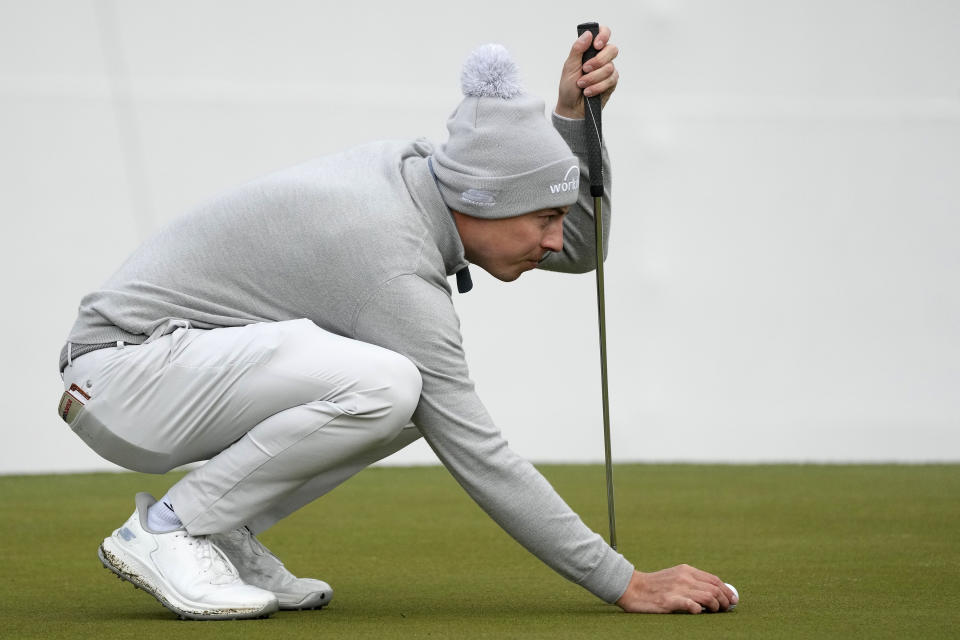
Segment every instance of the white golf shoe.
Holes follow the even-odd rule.
[[[145,492],[136,495],[136,509],[130,518],[100,545],[98,554],[103,565],[121,578],[150,593],[163,605],[181,617],[198,620],[256,618],[265,617],[278,609],[278,602],[273,593],[244,583],[227,557],[205,536],[191,536],[183,529],[160,533],[147,528],[147,510],[156,500]]]
[[[309,578],[298,578],[285,568],[284,564],[259,541],[248,528],[242,527],[226,533],[210,535],[210,539],[224,552],[237,569],[242,580],[247,583],[270,591],[275,594],[279,602],[279,608],[283,610],[318,609],[328,604],[332,600],[333,590],[325,581]]]

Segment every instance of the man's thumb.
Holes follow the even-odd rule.
[[[571,48],[569,59],[573,60],[574,59],[579,62],[583,53],[588,49],[592,42],[593,38],[593,34],[589,31],[585,31],[573,44]]]

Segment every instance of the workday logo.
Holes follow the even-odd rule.
[[[579,166],[575,165],[569,168],[561,182],[549,185],[551,194],[555,194],[565,192],[574,191],[578,190],[579,186],[580,170]]]

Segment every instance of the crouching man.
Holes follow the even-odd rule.
[[[181,617],[203,619],[263,617],[278,609],[322,608],[332,600],[332,589],[322,580],[295,577],[254,536],[374,463],[423,436],[468,494],[515,539],[562,575],[627,611],[726,610],[736,599],[717,577],[687,566],[643,574],[587,527],[534,468],[510,450],[479,399],[469,378],[448,276],[456,274],[460,292],[469,290],[469,262],[508,282],[535,268],[572,272],[589,271],[596,260],[583,145],[583,93],[609,98],[618,81],[609,29],[603,27],[593,43],[589,33],[576,40],[565,63],[553,122],[544,119],[543,101],[524,92],[516,80],[516,69],[503,47],[488,44],[469,57],[462,77],[465,97],[448,122],[449,140],[438,148],[425,141],[372,143],[272,174],[217,197],[176,220],[144,243],[101,288],[84,297],[60,359],[65,389],[59,410],[76,434],[101,456],[131,470],[160,474],[188,462],[207,461],[174,484],[160,500],[138,493],[134,514],[100,545],[99,556],[106,568],[146,590]],[[583,67],[581,54],[592,45],[599,54]]]

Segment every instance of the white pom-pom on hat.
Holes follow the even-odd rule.
[[[475,49],[466,60],[461,75],[461,86],[464,95],[468,97],[495,97],[510,99],[524,92],[519,79],[519,72],[516,64],[505,47],[498,44],[486,44]]]

